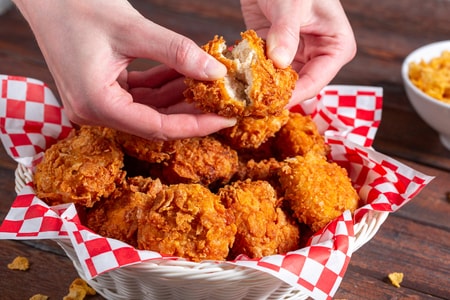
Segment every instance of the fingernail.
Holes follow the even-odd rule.
[[[268,54],[269,58],[273,61],[276,66],[280,68],[285,68],[289,66],[290,62],[290,56],[287,50],[283,47],[274,47],[276,48],[270,50]]]
[[[224,120],[227,120],[224,123],[225,126],[228,127],[232,127],[236,125],[237,123],[237,119],[235,118],[229,118]]]
[[[206,75],[209,79],[218,79],[223,77],[226,75],[227,71],[226,67],[215,59],[211,59],[207,61],[204,71]]]

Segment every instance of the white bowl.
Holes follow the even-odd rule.
[[[409,65],[412,62],[420,62],[422,59],[426,62],[435,57],[440,56],[443,50],[450,50],[450,40],[446,41],[436,42],[421,47],[409,54],[405,59],[403,63],[401,72],[405,90],[411,104],[422,119],[431,127],[439,133],[440,140],[444,147],[450,150],[450,104],[448,104],[433,98],[425,93],[414,85],[410,80],[408,75]]]

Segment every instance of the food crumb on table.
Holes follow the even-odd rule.
[[[29,300],[47,300],[50,298],[46,295],[40,294],[36,294],[32,296],[32,298],[31,296]]]
[[[22,256],[17,256],[12,262],[7,265],[8,269],[15,270],[25,271],[29,269],[29,262],[27,258]]]
[[[388,278],[391,284],[396,287],[399,288],[404,276],[404,274],[400,272],[393,272],[388,275]]]
[[[81,278],[76,278],[71,284],[69,288],[69,293],[62,299],[65,300],[81,300],[85,299],[86,296],[91,295],[95,295],[96,291],[91,287]]]

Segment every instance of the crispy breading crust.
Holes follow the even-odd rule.
[[[138,234],[138,247],[141,249],[157,251],[165,255],[173,255],[187,258],[193,261],[210,260],[225,260],[234,241],[236,227],[232,213],[223,206],[218,196],[202,185],[196,184],[179,184],[168,186],[159,193],[154,202],[145,208],[141,217]]]
[[[127,133],[115,131],[115,138],[121,146],[126,154],[136,158],[140,160],[152,163],[159,163],[169,159],[171,154],[173,153],[172,149],[168,148],[165,141],[159,140],[150,140]]]
[[[288,123],[289,115],[289,110],[284,110],[278,115],[270,115],[260,118],[252,117],[252,116],[239,119],[235,126],[223,129],[217,133],[222,137],[225,141],[235,149],[239,150],[252,148],[255,149],[259,147],[270,138],[274,136],[287,121]]]
[[[251,258],[257,258],[269,255],[288,252],[288,251],[297,249],[300,235],[299,229],[296,223],[290,221],[283,211],[278,206],[278,199],[274,189],[267,181],[256,181],[246,180],[244,181],[237,181],[220,189],[219,194],[225,206],[233,212],[237,228],[236,238],[231,253],[232,257],[243,254]]]
[[[108,197],[124,179],[125,174],[122,169],[123,165],[123,152],[112,137],[111,130],[101,127],[83,126],[78,130],[74,130],[69,137],[53,145],[46,150],[43,160],[37,167],[34,176],[34,182],[36,189],[36,196],[53,205],[63,203],[73,202],[90,208],[103,197]]]
[[[286,160],[279,173],[280,177],[281,188],[285,191],[284,196],[289,203],[294,215],[300,222],[310,226],[313,231],[318,231],[334,219],[338,217],[346,210],[353,212],[358,206],[359,197],[352,185],[346,170],[333,162],[329,162],[322,156],[320,156],[313,152],[309,152],[304,156],[297,156]]]
[[[153,201],[158,193],[164,188],[159,179],[153,180],[151,178],[137,177],[132,178],[128,178],[126,182],[105,200],[96,203],[93,208],[87,210],[85,223],[90,229],[103,236],[120,240],[137,247],[137,235],[139,220],[141,216],[143,207]]]
[[[292,94],[298,75],[291,67],[283,69],[275,67],[272,61],[265,56],[265,41],[258,37],[255,31],[249,30],[241,33],[242,40],[235,45],[233,49],[229,50],[223,37],[215,36],[213,40],[204,45],[203,49],[222,63],[227,67],[228,73],[224,78],[213,81],[201,81],[190,78],[185,80],[188,87],[184,93],[187,101],[196,104],[198,108],[205,112],[212,112],[227,117],[242,117],[249,116],[264,117],[268,115],[278,115],[286,106]]]
[[[308,152],[313,151],[319,155],[326,156],[329,151],[329,147],[325,142],[324,137],[319,132],[316,124],[312,120],[310,116],[301,115],[300,113],[290,112],[289,117],[287,121],[276,134],[274,141],[276,148],[278,159],[283,160],[289,157],[302,156]]]
[[[236,151],[211,136],[200,138],[195,138],[179,140],[173,142],[174,152],[170,159],[164,163],[161,174],[164,181],[170,184],[181,183],[199,183],[206,186],[213,185],[222,185],[228,183],[237,171],[238,167],[238,155]]]
[[[147,140],[127,133],[117,132],[116,139],[123,148],[125,153],[140,160],[151,163],[149,173],[154,177],[159,177],[165,184],[188,183],[199,183],[207,186],[212,184],[217,185],[227,184],[237,171],[238,167],[238,156],[237,151],[233,149],[228,145],[224,144],[212,136],[200,137],[167,141],[157,141]]]

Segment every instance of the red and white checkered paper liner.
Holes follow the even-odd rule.
[[[422,174],[388,157],[373,150],[371,146],[381,118],[382,104],[382,89],[373,86],[327,86],[315,97],[292,109],[312,116],[331,148],[330,158],[347,169],[355,187],[366,204],[357,210],[353,216],[347,211],[311,238],[307,247],[282,255],[274,255],[251,261],[243,257],[229,263],[256,269],[266,272],[299,289],[315,299],[330,299],[337,290],[349,263],[355,239],[354,226],[368,211],[394,212],[413,198],[433,177]],[[138,250],[120,241],[99,236],[80,224],[74,205],[68,204],[50,207],[35,196],[32,183],[28,183],[19,193],[0,228],[0,239],[70,239],[76,253],[88,279],[117,268],[153,259],[166,259],[175,260],[180,258],[165,257],[155,252]],[[48,87],[40,81],[28,78],[0,75],[0,128],[1,139],[6,150],[11,157],[32,170],[44,150],[56,141],[66,136],[72,127],[62,108]]]

